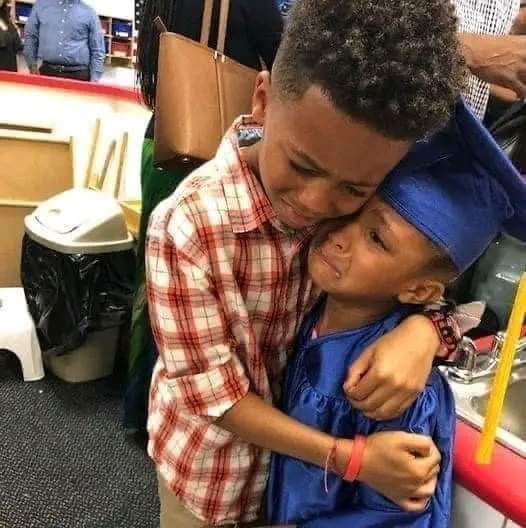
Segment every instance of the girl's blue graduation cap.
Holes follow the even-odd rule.
[[[381,197],[403,217],[448,254],[460,272],[468,268],[484,251],[498,233],[505,232],[526,242],[526,179],[521,176],[489,133],[461,99],[455,106],[453,116],[446,127],[428,138],[417,142],[405,159],[390,173],[378,191]]]

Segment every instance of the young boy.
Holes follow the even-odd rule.
[[[432,371],[422,394],[401,417],[385,422],[368,419],[345,399],[342,387],[347,370],[368,344],[393,328],[418,306],[437,301],[441,298],[446,284],[475,261],[500,231],[506,231],[526,241],[526,180],[521,177],[476,117],[460,102],[450,125],[427,141],[419,142],[405,159],[386,179],[375,198],[369,201],[358,216],[349,222],[332,222],[320,229],[311,247],[309,258],[309,272],[314,283],[326,293],[303,322],[296,346],[296,355],[289,365],[283,393],[282,411],[299,421],[336,437],[352,438],[365,437],[380,431],[407,431],[431,435],[442,456],[437,489],[423,512],[405,511],[360,481],[359,452],[353,453],[347,467],[354,466],[352,483],[332,475],[324,491],[324,469],[281,455],[273,455],[267,500],[270,522],[296,524],[310,528],[391,527],[447,528],[450,524],[450,496],[452,480],[452,453],[455,419],[454,399],[448,384],[437,370]],[[336,441],[333,460],[341,458]]]
[[[294,6],[272,74],[259,75],[252,116],[240,119],[225,138],[215,158],[187,178],[170,199],[159,205],[151,218],[146,250],[147,280],[152,327],[160,355],[153,373],[148,424],[150,453],[159,474],[162,527],[182,526],[186,528],[254,521],[257,517],[268,474],[270,449],[321,465],[332,445],[332,437],[296,422],[273,407],[290,347],[307,308],[317,295],[305,275],[301,254],[318,222],[356,212],[373,194],[385,176],[409,150],[414,140],[446,122],[465,73],[457,46],[455,18],[449,0],[303,0]],[[349,393],[355,404],[375,415],[393,415],[407,407],[423,387],[439,345],[436,332],[427,318],[416,314],[373,346],[366,375]],[[369,439],[370,462],[365,480],[380,492],[396,491],[400,503],[431,482],[439,459],[435,446],[427,436],[392,433]],[[384,464],[393,464],[400,469],[390,480],[385,477]],[[407,453],[420,452],[419,464],[409,463]],[[350,455],[353,440],[341,443]]]

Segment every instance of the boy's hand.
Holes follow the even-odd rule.
[[[440,346],[439,337],[431,322],[424,316],[415,315],[408,318],[392,331],[381,338],[367,348],[349,370],[348,378],[344,385],[344,389],[349,399],[356,408],[362,410],[366,416],[378,420],[387,420],[401,415],[415,400],[424,387],[431,370],[433,360]]]
[[[425,508],[429,499],[435,492],[439,470],[440,454],[431,439],[425,436],[396,431],[394,432],[379,432],[368,437],[361,469],[359,474],[358,480],[368,485],[407,511],[420,511]],[[338,471],[343,472],[342,462],[338,463],[338,453],[342,455],[343,466],[348,460],[349,454],[345,452],[345,441],[339,440],[336,463]]]

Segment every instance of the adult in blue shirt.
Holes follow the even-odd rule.
[[[36,74],[39,70],[42,75],[69,78],[86,81],[97,81],[101,78],[104,71],[105,49],[104,37],[99,18],[94,9],[87,5],[82,0],[36,0],[25,28],[25,39],[24,54],[31,72]],[[38,70],[38,63],[39,58],[43,62]]]

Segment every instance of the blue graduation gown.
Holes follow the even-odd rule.
[[[359,329],[335,333],[315,339],[310,337],[323,305],[321,301],[304,320],[298,337],[296,354],[289,364],[282,395],[282,410],[288,415],[308,425],[337,437],[353,438],[356,434],[368,435],[380,431],[403,431],[424,434],[432,437],[443,458],[436,492],[423,513],[408,513],[366,485],[359,482],[348,483],[336,475],[328,475],[328,494],[324,487],[324,469],[286,456],[273,454],[266,499],[268,520],[272,524],[296,524],[310,528],[391,528],[395,527],[440,528],[449,526],[451,503],[452,471],[452,451],[455,421],[455,409],[453,395],[447,383],[437,369],[433,370],[423,392],[409,409],[400,417],[387,421],[377,421],[367,418],[346,399],[342,389],[349,367],[367,346],[395,327],[407,312],[402,306],[381,320]]]

